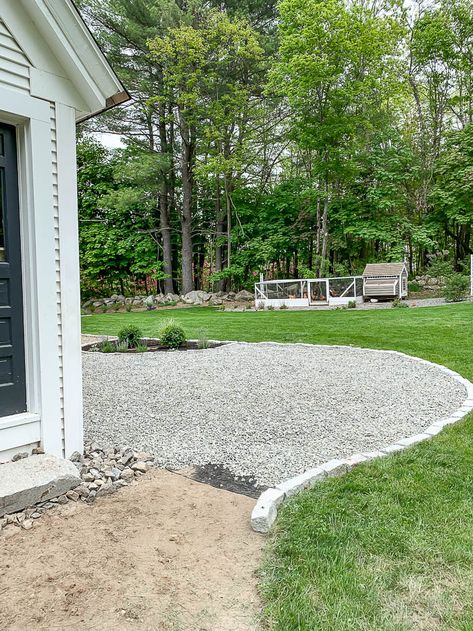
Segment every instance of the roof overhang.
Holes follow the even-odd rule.
[[[41,94],[45,84],[64,93],[76,110],[76,120],[81,121],[129,100],[130,96],[114,72],[74,4],[72,0],[17,0],[13,3],[9,0],[0,0],[0,8],[8,27],[30,60],[34,71],[31,84],[41,98],[47,98],[47,93]],[[38,42],[38,33],[44,42]]]

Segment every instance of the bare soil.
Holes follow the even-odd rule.
[[[153,470],[132,485],[91,505],[71,503],[48,512],[27,531],[9,525],[0,539],[0,630],[56,630],[71,629],[163,631],[257,631],[259,606],[255,573],[260,560],[263,538],[250,530],[249,518],[254,502],[251,498],[218,489],[163,470]]]

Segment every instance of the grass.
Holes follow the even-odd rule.
[[[293,499],[283,507],[267,546],[266,558],[259,577],[268,625],[276,631],[340,631],[473,630],[473,418],[471,414],[466,420],[446,430],[434,439],[403,452],[358,467],[343,477],[327,481]],[[175,310],[172,315],[186,330],[190,337],[200,337],[204,330],[210,339],[269,340],[288,342],[343,344],[399,350],[444,364],[473,381],[473,303],[431,308],[376,311],[271,312],[229,313],[203,308]],[[82,318],[84,332],[114,335],[123,324],[137,324],[146,335],[154,336],[166,314],[150,313],[97,315]]]

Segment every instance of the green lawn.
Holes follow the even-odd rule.
[[[436,438],[406,451],[359,467],[341,478],[330,480],[298,496],[284,506],[268,542],[266,558],[261,573],[261,589],[265,606],[265,616],[271,628],[281,631],[330,631],[473,630],[473,418],[472,414],[467,420],[446,430]],[[191,337],[199,337],[204,331],[208,338],[344,344],[399,350],[445,364],[473,381],[473,303],[432,308],[375,311],[271,312],[229,313],[203,308],[155,312],[98,315],[83,318],[83,331],[87,333],[115,334],[124,323],[138,324],[146,335],[156,335],[162,321],[171,315],[183,325]]]

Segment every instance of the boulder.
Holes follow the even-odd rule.
[[[29,457],[21,460],[0,465],[0,516],[17,512],[38,503],[62,496],[69,491],[80,485],[82,481],[74,464],[68,460],[64,460],[48,454],[42,454]]]
[[[165,295],[165,301],[168,302],[178,302],[181,300],[179,295],[173,293],[169,293]]]
[[[246,302],[253,301],[254,297],[254,295],[250,292],[246,290],[241,290],[243,291],[238,292],[235,297],[235,300],[241,302]]]
[[[183,296],[183,301],[187,304],[201,304],[210,300],[211,295],[204,291],[198,290],[189,292]]]
[[[209,300],[209,304],[212,305],[222,305],[223,303],[223,301],[221,297],[220,297],[216,294],[212,294]]]

